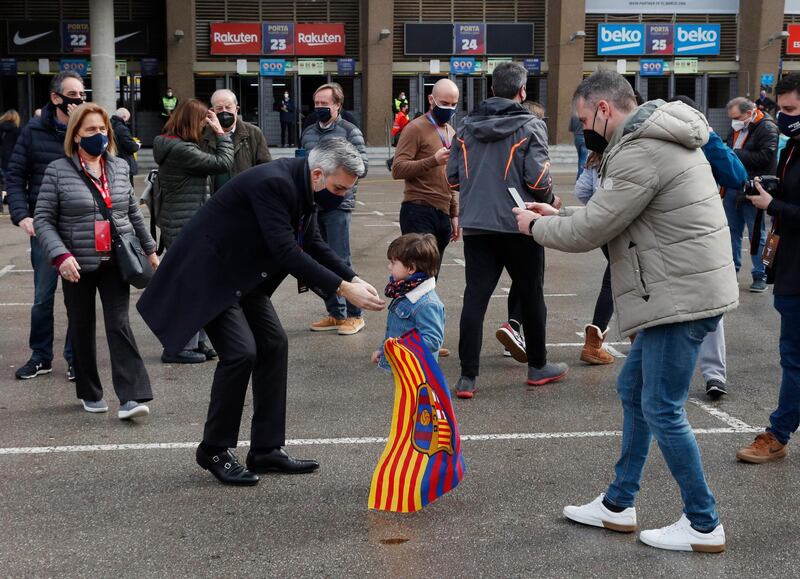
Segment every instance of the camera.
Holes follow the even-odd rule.
[[[776,196],[779,191],[780,185],[780,179],[775,176],[768,175],[764,175],[751,180],[745,181],[743,189],[744,195],[749,196],[758,196],[759,192],[755,187],[755,182],[759,182],[764,190],[772,196]]]

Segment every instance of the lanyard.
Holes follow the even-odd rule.
[[[93,177],[89,171],[83,159],[80,159],[82,167],[85,173],[90,177],[92,182],[99,192],[107,208],[112,209],[112,201],[111,197],[105,169],[105,160],[101,157],[100,161],[101,167],[101,175],[99,180]]]
[[[447,130],[447,126],[445,123],[445,130],[443,134],[439,127],[433,119],[429,112],[426,116],[433,125],[437,132],[444,148],[451,149],[451,139]]]

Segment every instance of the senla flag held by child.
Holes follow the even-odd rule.
[[[461,452],[461,441],[446,381],[436,361],[422,341],[418,332],[414,330],[398,338],[390,338],[385,342],[384,353],[393,371],[395,383],[394,409],[389,439],[373,474],[369,503],[371,509],[399,512],[414,512],[429,504],[458,485],[464,475],[465,467]]]

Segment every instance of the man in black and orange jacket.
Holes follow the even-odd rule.
[[[463,229],[466,281],[460,328],[461,377],[456,388],[458,397],[470,398],[478,375],[484,316],[492,293],[504,268],[513,280],[513,290],[510,303],[519,302],[516,320],[520,321],[529,345],[527,352],[519,334],[519,325],[505,324],[495,334],[518,361],[528,363],[528,383],[538,385],[558,380],[567,373],[567,365],[547,363],[545,346],[546,312],[543,293],[544,251],[533,239],[518,232],[512,208],[516,205],[507,191],[510,186],[515,188],[525,202],[554,202],[549,166],[546,125],[520,104],[526,100],[526,70],[518,64],[504,63],[494,70],[492,80],[493,97],[483,102],[461,124],[451,150],[447,167],[448,183],[460,192],[460,224]]]

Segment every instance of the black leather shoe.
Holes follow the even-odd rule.
[[[160,360],[164,363],[177,364],[189,364],[202,363],[207,360],[205,355],[191,350],[183,350],[174,356],[163,352]]]
[[[246,462],[248,470],[260,474],[274,472],[286,474],[300,474],[312,472],[319,468],[319,463],[314,460],[305,460],[295,459],[291,457],[281,448],[277,448],[267,452],[258,452],[251,449],[248,454]]]
[[[212,360],[218,358],[218,353],[210,346],[208,342],[204,341],[199,341],[198,346],[194,351],[201,354],[205,356],[206,360]]]
[[[238,462],[237,458],[230,450],[214,455],[207,454],[202,448],[198,447],[196,453],[196,460],[198,465],[207,470],[219,480],[223,484],[243,486],[251,486],[256,485],[259,481],[259,477],[248,470]]]

